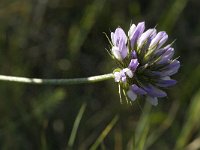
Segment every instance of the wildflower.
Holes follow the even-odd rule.
[[[120,86],[123,90],[125,94],[131,101],[135,101],[139,95],[143,97],[153,105],[158,105],[158,98],[166,97],[167,95],[164,89],[168,87],[172,86],[176,84],[176,80],[171,79],[170,75],[171,76],[178,72],[180,66],[180,62],[176,59],[173,59],[174,49],[171,44],[165,45],[165,44],[168,39],[168,34],[164,31],[157,32],[156,28],[149,29],[145,31],[145,22],[141,22],[136,25],[132,24],[128,32],[128,37],[125,33],[122,28],[118,27],[115,32],[111,32],[111,40],[110,42],[112,47],[110,51],[113,58],[117,62],[118,66],[114,71],[115,82],[118,82]]]

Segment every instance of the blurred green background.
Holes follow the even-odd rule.
[[[168,97],[160,100],[158,107],[151,107],[140,99],[140,105],[136,102],[131,106],[124,103],[120,105],[117,84],[110,80],[92,84],[62,86],[28,85],[18,83],[0,82],[0,149],[5,150],[62,150],[66,149],[85,150],[89,149],[116,150],[146,149],[153,150],[180,150],[184,149],[191,150],[200,149],[200,46],[200,0],[195,0],[81,0],[0,0],[0,74],[42,78],[68,78],[83,77],[113,72],[115,65],[105,50],[109,44],[103,32],[109,33],[121,25],[127,32],[131,22],[136,24],[140,21],[145,21],[147,28],[157,26],[158,30],[165,30],[169,35],[169,43],[176,39],[174,46],[176,52],[176,56],[180,56],[181,66],[179,73],[173,77],[179,81],[177,85],[167,91]]]

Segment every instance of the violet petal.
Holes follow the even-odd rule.
[[[139,49],[143,46],[144,42],[148,40],[148,39],[152,34],[156,33],[156,29],[149,29],[143,33],[142,34],[138,40],[137,43],[138,49]]]
[[[175,85],[177,82],[177,81],[172,79],[168,76],[163,78],[162,78],[158,80],[157,79],[156,85],[162,87],[167,87]]]
[[[125,42],[122,40],[120,40],[119,44],[119,48],[122,59],[124,59],[127,55],[128,51],[128,47],[127,49]]]
[[[114,33],[112,31],[111,34],[111,39],[114,46],[118,46],[119,45],[119,41],[122,40],[123,40],[126,45],[127,41],[127,37],[125,33],[122,28],[117,28]]]
[[[180,67],[180,62],[177,60],[173,60],[171,63],[164,68],[163,67],[163,71],[161,71],[162,76],[170,76],[178,72],[178,71]]]
[[[134,73],[137,68],[139,64],[138,59],[131,59],[131,60],[128,67],[129,67]]]
[[[168,36],[165,31],[160,31],[162,32],[158,32],[158,33],[152,40],[150,44],[149,49],[153,49],[154,47],[159,48],[165,43],[168,38]]]
[[[131,53],[131,57],[132,59],[136,59],[137,58],[137,54],[135,50],[132,50]]]
[[[135,84],[131,85],[131,90],[135,93],[140,95],[144,95],[148,93],[147,92],[143,90],[143,89],[139,87]]]
[[[149,95],[153,97],[166,97],[167,96],[166,92],[163,91],[150,84],[148,85],[143,87],[143,88],[148,94]]]
[[[145,23],[143,22],[142,22],[138,23],[138,24],[135,28],[133,24],[133,28],[132,25],[129,31],[129,38],[131,42],[131,47],[133,48],[137,40],[141,35],[144,31],[145,27]]]
[[[169,60],[173,57],[174,53],[174,48],[170,48],[172,47],[168,48],[164,53],[164,54],[161,55],[160,58],[160,60],[156,63],[159,64],[164,64],[168,62],[168,60]]]

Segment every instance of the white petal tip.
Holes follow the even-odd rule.
[[[135,101],[137,97],[137,96],[133,91],[129,90],[127,93],[128,97],[133,101]]]
[[[152,104],[153,106],[157,106],[158,105],[158,101],[157,97],[152,97],[148,96],[147,95],[146,100]]]

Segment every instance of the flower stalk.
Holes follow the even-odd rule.
[[[93,83],[98,82],[110,79],[113,79],[114,77],[113,73],[108,73],[110,74],[106,74],[94,76],[82,78],[63,79],[46,79],[32,78],[20,77],[12,76],[0,75],[0,81],[16,82],[21,83],[31,84],[46,85],[71,85],[76,84]]]

